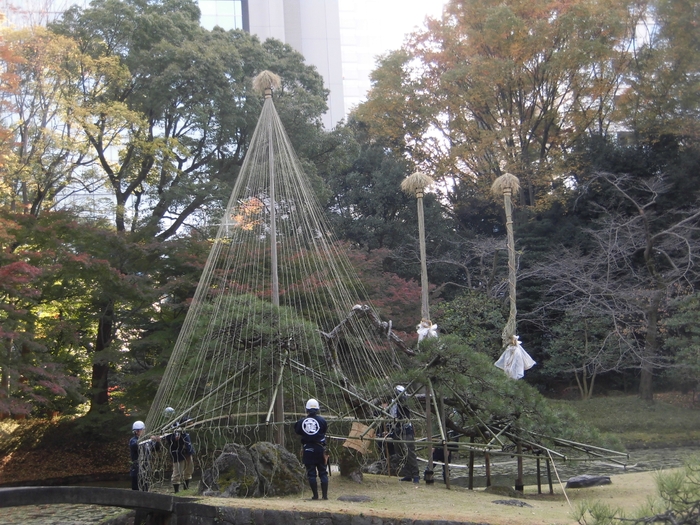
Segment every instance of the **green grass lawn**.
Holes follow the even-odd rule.
[[[604,396],[582,401],[554,401],[568,406],[577,411],[583,421],[598,428],[602,432],[616,435],[627,448],[670,446],[700,445],[700,403],[679,402],[679,396],[659,394],[653,403],[644,402],[634,395],[624,396]]]

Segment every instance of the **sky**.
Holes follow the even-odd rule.
[[[376,65],[376,57],[401,47],[407,35],[417,29],[423,27],[426,16],[438,18],[447,0],[339,0],[341,43],[344,82],[343,86],[346,112],[366,98],[366,94],[370,87],[369,75]]]
[[[425,17],[439,17],[446,0],[338,0],[338,4],[340,19],[341,51],[343,67],[343,99],[346,115],[355,106],[366,99],[366,95],[371,86],[369,76],[376,66],[376,57],[399,48],[408,34],[424,26]],[[90,0],[0,0],[0,12],[11,13],[17,9],[26,13],[35,24],[45,22],[39,13],[44,13],[43,17],[57,14],[72,4],[87,5]],[[35,14],[28,15],[25,10]]]

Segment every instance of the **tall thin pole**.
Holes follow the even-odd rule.
[[[270,125],[268,137],[268,155],[270,182],[269,180],[270,214],[270,225],[271,271],[271,278],[272,284],[271,297],[272,303],[275,307],[279,307],[278,256],[277,251],[276,218],[275,179],[275,163],[273,143],[273,129]],[[284,388],[277,388],[274,407],[274,442],[284,447],[285,438],[284,433]],[[272,89],[265,89],[265,103],[271,103]],[[283,369],[281,366],[277,374],[283,374]],[[281,385],[281,377],[278,377],[277,384]],[[280,355],[280,362],[282,362],[282,356]]]
[[[429,288],[427,272],[426,253],[425,228],[424,221],[423,196],[424,194],[422,190],[416,192],[419,232],[419,240],[421,267],[421,315],[422,319],[430,319],[429,308],[429,298],[428,296]]]
[[[517,316],[516,297],[516,264],[514,240],[512,213],[512,204],[511,200],[512,192],[511,188],[506,188],[503,193],[504,197],[504,205],[506,217],[507,243],[508,257],[509,283],[509,288],[510,310],[509,318],[503,333],[503,338],[504,344],[507,344],[516,333],[516,320]]]
[[[275,170],[272,126],[270,125],[268,141],[270,182],[269,186],[270,206],[270,232],[271,240],[270,244],[271,250],[271,268],[272,290],[271,297],[273,305],[279,307],[279,293],[278,266],[276,226],[276,212],[275,189]],[[272,94],[271,90],[266,90],[265,96],[266,100],[271,98]]]
[[[512,203],[511,199],[514,192],[518,191],[519,187],[519,181],[517,177],[509,173],[504,173],[495,180],[492,186],[492,192],[496,195],[502,195],[504,200],[504,206],[506,218],[507,242],[508,257],[509,283],[510,314],[502,333],[502,338],[505,348],[509,345],[516,333],[516,319],[517,315],[516,304],[516,264],[512,212]]]
[[[429,287],[427,271],[425,228],[423,200],[426,187],[433,183],[433,179],[423,172],[417,171],[407,177],[402,181],[401,186],[402,190],[408,194],[415,195],[417,202],[418,223],[419,231],[419,245],[421,268],[421,323],[426,323],[430,328],[429,296],[428,298]]]

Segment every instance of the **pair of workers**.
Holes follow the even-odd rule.
[[[131,462],[130,472],[132,485],[132,490],[149,491],[149,486],[147,473],[152,454],[158,451],[164,445],[169,452],[173,463],[171,479],[175,493],[178,493],[181,485],[187,490],[194,471],[194,462],[193,457],[195,452],[189,434],[185,429],[186,424],[190,421],[188,417],[184,417],[173,425],[173,431],[163,436],[153,435],[150,439],[139,443],[141,437],[145,431],[145,424],[141,421],[136,421],[132,426],[133,435],[129,443]]]

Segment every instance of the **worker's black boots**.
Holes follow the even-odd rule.
[[[319,499],[317,483],[314,481],[315,482],[310,482],[309,481],[312,492],[313,495],[311,499],[313,500],[317,500]]]
[[[184,490],[188,490],[189,488],[189,480],[184,480]]]
[[[322,491],[322,496],[323,500],[327,500],[328,498],[328,484],[327,482],[323,483],[323,481],[321,485]]]
[[[179,491],[179,489],[180,485],[178,484],[173,484],[174,492],[174,493],[178,493]]]

